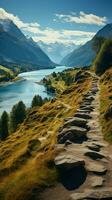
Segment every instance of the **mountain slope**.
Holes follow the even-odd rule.
[[[75,81],[70,86],[64,85],[65,89],[59,96],[57,95],[56,99],[50,101],[46,103],[40,108],[36,107],[31,110],[23,124],[19,127],[17,132],[9,136],[6,141],[0,143],[0,200],[34,200],[39,199],[39,192],[48,187],[53,186],[57,179],[57,173],[54,164],[53,159],[55,154],[54,149],[57,140],[57,136],[58,130],[62,127],[64,118],[70,117],[74,115],[86,92],[90,89],[91,85],[91,78],[90,74],[82,71],[80,73],[83,77],[83,82],[79,82]],[[77,73],[77,70],[65,71],[66,76],[74,76],[74,79]],[[60,74],[58,72],[58,76],[60,77],[60,81],[63,85]],[[57,83],[59,89],[58,80],[54,79]],[[79,78],[79,72],[78,73]]]
[[[49,67],[54,65],[54,64],[49,58],[41,49],[36,43],[31,40],[27,39],[24,35],[12,21],[8,20],[0,20],[0,60],[0,64],[5,64],[9,65],[13,64],[22,66],[28,66],[33,69],[38,67],[45,68]]]
[[[96,53],[94,49],[94,44],[96,39],[100,37],[108,39],[111,39],[112,37],[112,24],[108,24],[99,31],[98,32],[93,38],[92,40],[91,40],[81,47],[75,50],[70,54],[63,58],[63,61],[62,59],[61,64],[69,66],[76,66],[80,67],[78,66],[90,65],[94,59],[96,55]]]

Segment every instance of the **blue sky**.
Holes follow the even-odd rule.
[[[82,44],[93,37],[96,32],[100,29],[106,24],[112,22],[112,0],[0,0],[0,18],[11,18],[22,31],[26,34],[33,37],[35,41],[41,40],[47,43],[56,42],[56,41],[64,43],[68,43],[73,42],[77,44]]]

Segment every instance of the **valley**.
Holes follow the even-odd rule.
[[[103,93],[100,91],[103,86],[102,80],[108,80],[108,76],[111,72],[111,69],[104,74],[101,78],[101,80],[89,70],[68,69],[62,72],[58,72],[54,77],[53,75],[48,76],[57,91],[56,97],[49,101],[39,108],[35,107],[31,109],[23,123],[18,128],[16,132],[12,134],[4,141],[0,143],[0,158],[1,156],[0,173],[1,178],[0,185],[0,195],[1,199],[13,200],[24,199],[46,200],[49,199],[78,199],[79,197],[83,199],[83,195],[88,197],[97,193],[96,198],[97,200],[101,194],[97,192],[99,187],[106,192],[111,195],[109,188],[111,187],[106,185],[109,175],[111,183],[111,171],[106,162],[110,167],[111,158],[110,153],[107,157],[108,152],[111,147],[104,141],[102,131],[103,129],[104,132],[107,125],[107,122],[102,126],[99,121],[100,111],[102,112],[102,107],[100,107],[100,103],[103,99]],[[83,172],[79,172],[79,176],[76,169],[72,175],[72,167],[76,167],[86,166],[88,177],[82,178]],[[108,120],[108,136],[111,133],[111,116]],[[105,137],[105,133],[104,134],[104,138],[110,143],[112,142],[111,138]],[[62,172],[62,178],[65,170],[64,180],[59,178]],[[70,85],[66,81],[68,76],[71,81]],[[93,172],[89,170],[98,170],[98,175]],[[111,92],[111,85],[106,84],[109,89]],[[89,188],[88,193],[83,192]],[[75,187],[79,188],[76,193]],[[100,115],[102,116],[101,120],[103,120],[104,115]],[[64,80],[61,79],[63,73]],[[88,166],[93,162],[93,166]],[[63,168],[66,164],[68,168]],[[78,179],[81,181],[74,181]],[[72,131],[72,125],[74,129]]]
[[[76,1],[72,0],[45,0],[29,0],[9,1],[0,0],[0,200],[112,200],[112,96],[112,18],[111,14],[112,2],[104,0],[80,0]]]

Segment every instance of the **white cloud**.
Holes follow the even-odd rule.
[[[90,36],[94,36],[95,33],[93,32],[84,31],[74,30],[64,30],[62,31],[64,35],[69,36],[84,36],[89,37]]]
[[[32,37],[37,42],[40,40],[46,43],[52,43],[59,42],[67,45],[68,44],[73,43],[77,45],[82,44],[83,44],[87,41],[91,39],[95,34],[94,32],[83,31],[77,30],[69,30],[65,29],[59,30],[55,30],[51,28],[47,27],[43,29],[37,22],[29,23],[23,22],[19,17],[7,12],[2,8],[0,8],[0,19],[9,19],[13,21],[24,33]],[[59,18],[62,19],[63,19],[64,15],[60,15]],[[76,13],[71,13],[74,14]]]
[[[2,8],[0,8],[0,19],[5,20],[5,19],[9,19],[13,21],[20,29],[25,30],[31,32],[38,33],[40,25],[36,22],[32,23],[24,23],[19,17],[7,12]]]
[[[56,14],[56,17],[63,22],[75,23],[80,24],[90,24],[99,25],[97,26],[103,25],[107,22],[107,18],[105,16],[103,17],[98,16],[90,13],[91,14],[87,14],[81,11],[79,15],[80,16],[76,16],[76,15],[77,14],[73,13],[70,15]]]
[[[37,43],[40,40],[46,43],[53,43],[58,42],[66,44],[73,43],[77,45],[82,44],[83,44],[92,38],[95,34],[95,32],[89,32],[74,30],[63,30],[65,29],[57,31],[56,30],[48,28],[41,32],[43,33],[38,35],[40,36],[34,36],[33,38]]]

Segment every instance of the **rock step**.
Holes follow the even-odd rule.
[[[99,176],[91,176],[90,181],[91,186],[94,188],[98,187],[102,187],[105,180],[103,177]]]
[[[86,119],[91,119],[92,118],[90,114],[83,113],[77,112],[75,115],[75,117]]]
[[[88,143],[87,148],[93,151],[95,151],[99,152],[100,151],[100,147],[94,144],[89,144]]]
[[[69,128],[65,128],[59,133],[58,138],[58,143],[62,144],[66,142],[68,140],[72,141],[70,142],[78,143],[82,143],[82,142],[87,140],[87,138],[86,133],[87,135],[87,129],[78,127],[76,126],[72,126]]]
[[[64,123],[64,129],[65,127],[74,126],[78,126],[84,128],[88,128],[87,123],[88,121],[85,119],[80,118],[76,117],[74,117],[68,120]]]
[[[80,109],[93,111],[94,109],[94,107],[90,105],[90,106],[81,105],[80,108]]]
[[[107,171],[107,168],[103,165],[98,163],[97,161],[95,162],[92,161],[92,162],[87,163],[86,167],[85,167],[88,172],[93,173],[97,175],[105,175]]]
[[[83,99],[89,101],[87,102],[91,102],[95,99],[94,98],[93,96],[89,96],[87,97],[86,97]]]
[[[91,112],[91,110],[87,109],[77,109],[77,112],[80,113],[86,113],[86,114]]]
[[[94,160],[97,160],[105,158],[105,156],[101,154],[94,151],[89,151],[85,153],[85,156],[87,156]]]
[[[73,143],[77,143],[80,144],[87,140],[87,136],[83,134],[79,134],[71,132],[69,132],[64,135],[59,139],[58,140],[59,145],[60,144],[64,144],[67,140],[69,140]]]
[[[84,94],[84,97],[92,96],[92,94],[90,90],[88,93]]]
[[[82,106],[91,106],[91,103],[86,101],[84,101],[79,105]]]
[[[112,189],[111,187],[109,188],[93,189],[87,189],[83,192],[76,192],[72,194],[71,195],[69,200],[88,200],[86,199],[95,200],[112,200]]]
[[[108,143],[104,142],[97,141],[99,142],[93,142],[93,144],[94,144],[101,148],[103,147],[107,147],[108,145]]]
[[[54,161],[56,166],[56,167],[69,170],[77,166],[84,166],[85,165],[85,161],[84,160],[77,157],[77,158],[72,155],[68,155],[64,154],[65,155],[60,155],[56,157]]]

